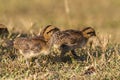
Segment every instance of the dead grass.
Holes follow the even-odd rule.
[[[63,79],[78,80],[78,79],[85,80],[97,80],[95,79],[102,80],[109,80],[113,79],[118,80],[120,79],[120,57],[120,45],[118,44],[113,44],[109,41],[108,43],[108,37],[104,36],[101,35],[100,37],[101,41],[104,46],[104,49],[99,47],[100,45],[93,44],[92,47],[88,46],[86,48],[82,49],[77,49],[77,53],[80,57],[80,60],[78,60],[74,59],[71,55],[66,55],[64,63],[59,60],[59,56],[47,55],[49,56],[40,56],[37,58],[39,62],[37,64],[33,58],[33,61],[31,62],[31,66],[32,67],[28,68],[23,57],[15,50],[11,47],[3,47],[1,44],[0,49],[0,79],[3,80],[24,80],[22,79],[31,80],[38,80],[42,79],[49,80],[59,80]],[[89,67],[94,67],[95,71],[94,71],[89,74],[85,74],[85,73]],[[11,38],[16,35],[11,35],[10,39]],[[95,43],[97,43],[96,41]],[[68,54],[70,54],[69,52]]]

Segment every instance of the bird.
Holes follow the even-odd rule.
[[[61,31],[60,30],[56,31],[54,31],[54,32],[51,36],[48,42],[50,46],[51,49],[53,46],[53,50],[54,48],[58,49],[58,50],[60,53],[60,57],[63,58],[65,54],[66,53],[70,51],[71,51],[71,52],[75,58],[76,58],[80,57],[76,54],[75,49],[77,48],[81,48],[85,46],[89,39],[90,38],[94,36],[96,36],[96,34],[95,30],[91,27],[88,27],[84,28],[84,29],[80,31],[80,30],[69,29]]]
[[[47,25],[49,26],[45,26],[40,33],[41,34],[36,36],[30,37],[26,36],[22,37],[24,36],[19,36],[13,39],[14,40],[9,40],[5,41],[5,42],[4,46],[6,47],[11,46],[17,50],[18,50],[21,55],[24,56],[25,60],[26,58],[26,63],[29,68],[29,65],[30,67],[29,62],[28,60],[34,57],[41,55],[46,55],[50,54],[49,48],[48,41],[49,40],[51,36],[50,36],[54,31],[59,30],[59,29],[51,25]]]
[[[15,38],[13,42],[13,47],[18,50],[19,50],[19,53],[24,56],[25,60],[26,58],[26,63],[28,67],[30,66],[28,60],[34,57],[36,57],[40,55],[48,55],[49,53],[47,42],[41,37],[17,37],[19,38]]]
[[[3,24],[0,24],[0,36],[2,39],[7,37],[9,34],[8,28]]]

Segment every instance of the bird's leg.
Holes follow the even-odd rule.
[[[35,59],[35,62],[38,67],[40,67],[39,60],[37,59]]]
[[[63,61],[64,60],[64,56],[67,51],[68,53],[69,48],[68,50],[69,47],[68,46],[63,44],[62,46],[61,44],[59,51],[60,49],[60,57]]]
[[[75,50],[71,50],[71,52],[75,59],[76,57],[78,60],[79,56],[76,54]]]
[[[61,60],[64,61],[64,57],[65,53],[62,49],[60,56]]]
[[[26,59],[26,64],[29,69],[30,67],[30,63],[28,59]]]

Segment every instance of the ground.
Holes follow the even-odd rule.
[[[88,46],[83,49],[77,49],[76,51],[77,53],[80,57],[80,59],[76,59],[72,56],[70,52],[66,54],[65,58],[64,56],[64,61],[61,61],[59,55],[55,56],[51,54],[46,56],[43,55],[29,61],[31,62],[30,67],[27,66],[25,62],[25,60],[23,56],[19,54],[19,52],[10,46],[6,47],[0,46],[0,73],[0,79],[3,80],[24,80],[22,79],[33,80],[46,79],[51,80],[55,79],[56,80],[66,79],[75,80],[81,79],[82,80],[97,80],[95,79],[102,80],[109,80],[113,79],[118,80],[120,79],[120,45],[118,44],[114,44],[108,43],[104,46],[106,47],[103,49],[97,46],[92,47]],[[94,69],[89,69],[92,67]],[[35,61],[38,60],[38,62]]]

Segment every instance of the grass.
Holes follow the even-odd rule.
[[[45,56],[40,56],[37,58],[38,60],[37,64],[34,59],[31,61],[31,65],[30,68],[28,68],[25,62],[24,57],[20,55],[18,51],[14,50],[14,48],[10,47],[3,47],[1,44],[0,49],[0,79],[3,80],[24,80],[22,79],[31,80],[38,80],[42,79],[49,80],[68,80],[66,79],[75,80],[79,80],[77,79],[86,80],[97,80],[95,79],[102,80],[109,80],[113,79],[118,80],[120,79],[120,57],[120,44],[113,44],[109,42],[106,41],[108,40],[103,40],[107,38],[105,37],[104,39],[102,35],[99,39],[103,39],[101,41],[104,46],[104,49],[97,47],[94,43],[91,48],[89,45],[85,48],[83,49],[78,49],[76,50],[78,55],[80,56],[80,60],[78,60],[74,59],[72,55],[69,54],[71,53],[66,54],[65,59],[65,61],[61,61],[59,58],[59,56],[53,56],[52,54]],[[85,74],[86,70],[91,67],[92,67],[96,68],[94,72],[89,74]],[[10,35],[12,36],[6,39],[9,39],[16,35]],[[95,43],[97,43],[96,41]]]
[[[1,23],[6,25],[10,32],[9,36],[5,39],[14,39],[18,34],[18,33],[22,34],[26,34],[27,33],[27,36],[33,36],[30,34],[34,33],[37,34],[41,31],[42,27],[43,27],[49,24],[55,25],[61,28],[62,29],[67,29],[71,28],[76,29],[80,29],[81,27],[88,26],[94,27],[102,43],[102,48],[98,47],[99,46],[100,46],[96,40],[94,40],[94,43],[91,48],[88,44],[84,49],[78,49],[76,50],[78,55],[80,56],[81,60],[77,60],[73,58],[73,56],[69,53],[68,52],[66,56],[64,62],[59,60],[59,56],[53,56],[52,54],[45,56],[40,56],[37,58],[39,62],[37,64],[34,59],[31,62],[31,66],[32,67],[28,68],[25,62],[24,57],[20,55],[18,51],[14,50],[12,47],[8,46],[7,48],[2,46],[3,39],[1,37],[0,40],[0,80],[25,80],[23,79],[30,80],[83,80],[119,80],[120,78],[120,36],[119,38],[120,32],[119,33],[120,27],[120,10],[120,1],[118,0],[102,0],[98,1],[94,0],[89,1],[89,0],[84,1],[82,0],[74,0],[74,2],[71,0],[63,0],[59,1],[55,0],[30,0],[32,1],[26,0],[9,0],[11,1],[4,0],[0,0],[0,25]],[[84,74],[90,67],[94,67],[95,71],[89,75],[88,74]]]

